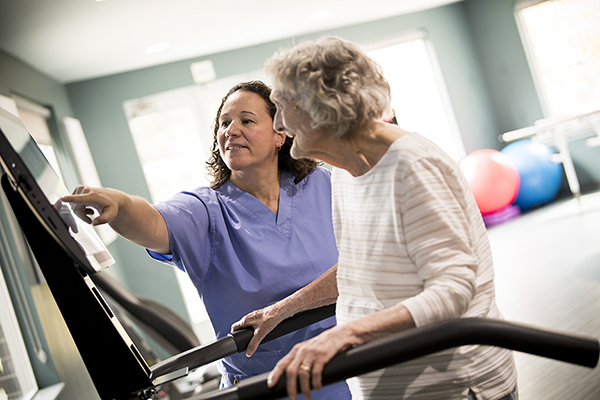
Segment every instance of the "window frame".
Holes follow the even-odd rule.
[[[436,88],[438,93],[441,104],[454,147],[453,152],[450,156],[458,162],[467,155],[462,136],[451,100],[433,44],[429,39],[427,31],[423,29],[417,29],[385,39],[374,41],[363,46],[363,48],[368,55],[373,51],[381,49],[386,47],[390,47],[413,41],[419,40],[423,41]]]

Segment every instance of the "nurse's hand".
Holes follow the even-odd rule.
[[[162,214],[146,200],[138,196],[133,196],[119,190],[108,188],[93,188],[79,185],[71,195],[62,197],[61,201],[70,203],[73,210],[78,217],[84,221],[94,225],[109,224],[115,232],[134,243],[160,254],[171,254],[168,228]],[[94,218],[97,211],[98,215]]]
[[[231,330],[232,332],[243,328],[252,327],[254,330],[254,334],[247,347],[246,354],[249,357],[254,354],[262,340],[282,321],[288,317],[281,312],[280,308],[276,302],[275,304],[262,309],[251,312],[232,325]]]
[[[320,390],[322,386],[322,374],[324,366],[337,354],[361,342],[348,324],[334,327],[309,340],[295,345],[289,353],[279,361],[268,377],[267,383],[269,387],[274,387],[285,372],[288,397],[292,400],[297,399],[298,387],[306,399],[311,399],[311,389]]]
[[[62,197],[61,200],[64,202],[70,203],[74,212],[77,216],[88,224],[99,225],[111,222],[117,216],[119,207],[119,200],[123,193],[115,189],[103,188],[92,188],[80,185],[74,191],[72,195]],[[91,216],[97,211],[99,215],[92,220]]]

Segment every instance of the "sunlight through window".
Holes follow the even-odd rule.
[[[579,115],[600,109],[600,0],[549,0],[533,5],[529,2],[521,3],[517,10],[522,36],[528,50],[529,60],[542,102],[548,117]]]
[[[457,161],[461,160],[465,155],[464,147],[441,74],[438,70],[437,60],[430,45],[424,38],[424,33],[418,32],[419,37],[382,46],[369,51],[369,55],[381,65],[385,76],[391,86],[392,98],[392,107],[395,113],[399,126],[406,131],[416,132],[428,138],[437,144],[447,153]]]

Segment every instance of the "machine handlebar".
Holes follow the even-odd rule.
[[[152,366],[151,369],[152,373],[151,378],[155,380],[161,377],[178,371],[185,370],[184,375],[188,371],[210,363],[230,355],[245,351],[249,343],[253,336],[253,328],[243,328],[227,335],[209,344],[191,349],[169,358]],[[327,306],[301,312],[283,321],[264,338],[261,343],[267,342],[327,318],[335,315],[335,303]]]
[[[476,318],[468,318],[442,321],[388,336],[338,354],[325,366],[322,379],[324,385],[329,384],[396,364],[405,362],[446,349],[466,345],[485,345],[501,347],[586,367],[593,368],[597,365],[600,354],[600,344],[596,338],[551,331],[505,321]],[[234,387],[201,398],[207,400],[226,400],[277,399],[286,397],[285,375],[274,388],[267,388],[268,372],[242,381]]]

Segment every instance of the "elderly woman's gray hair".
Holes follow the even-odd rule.
[[[367,121],[379,119],[390,109],[391,94],[389,85],[383,74],[380,66],[370,58],[356,45],[334,37],[326,37],[315,41],[307,41],[293,48],[281,50],[269,59],[265,66],[266,73],[273,79],[273,87],[292,97],[300,107],[309,113],[313,121],[312,127],[316,129],[330,126],[339,137],[353,131]]]

